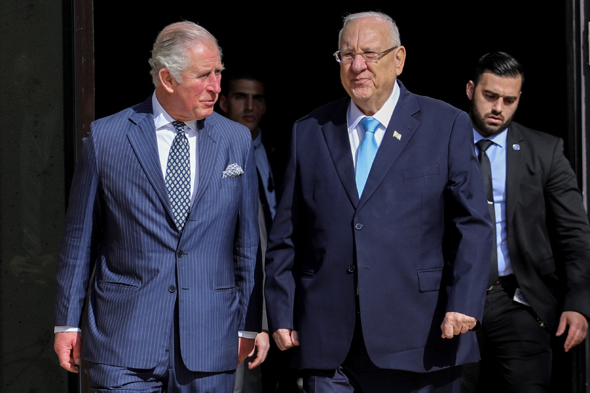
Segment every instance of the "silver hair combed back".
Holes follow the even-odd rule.
[[[375,18],[380,19],[388,23],[391,31],[391,46],[397,46],[401,45],[400,35],[399,30],[396,24],[391,17],[383,13],[374,11],[370,11],[368,12],[364,12],[352,14],[345,16],[343,20],[343,24],[342,28],[339,33],[338,42],[338,47],[340,47],[341,38],[344,29],[348,23],[354,20],[364,18]]]
[[[151,69],[152,80],[155,86],[159,86],[160,82],[158,77],[160,69],[167,68],[172,76],[178,83],[182,83],[182,73],[190,67],[190,62],[188,52],[189,49],[200,43],[211,43],[215,44],[221,57],[221,50],[215,37],[204,28],[190,21],[183,21],[166,26],[159,34],[154,43],[152,50],[152,56],[149,62]]]

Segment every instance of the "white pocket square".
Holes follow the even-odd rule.
[[[222,178],[235,177],[243,174],[244,172],[242,168],[236,163],[227,166],[226,170],[222,172]]]

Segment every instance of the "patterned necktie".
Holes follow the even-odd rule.
[[[358,149],[356,172],[356,181],[359,198],[361,197],[363,191],[368,178],[369,174],[371,168],[378,149],[378,146],[374,136],[375,131],[379,128],[380,122],[372,117],[365,117],[360,121],[359,126],[363,129],[365,133]]]
[[[175,128],[177,133],[173,141],[169,154],[167,165],[165,182],[174,217],[175,223],[179,231],[183,230],[190,208],[190,158],[189,143],[184,131],[185,123],[178,121],[172,123]]]
[[[497,253],[496,230],[496,224],[493,191],[493,186],[490,160],[485,151],[491,146],[492,142],[484,139],[476,143],[479,151],[478,158],[483,179],[489,211],[492,219],[493,229],[493,245],[489,279],[488,282],[488,288],[496,282],[499,277],[498,270]]]

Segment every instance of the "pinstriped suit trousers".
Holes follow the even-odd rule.
[[[125,393],[136,392],[141,393],[146,392],[188,393],[232,393],[235,382],[235,371],[217,373],[201,372],[193,372],[187,369],[181,357],[178,323],[178,307],[176,307],[175,320],[170,330],[169,348],[162,355],[162,361],[153,369],[138,369],[114,366],[89,362],[89,371],[93,392],[102,393],[109,393],[118,392]]]

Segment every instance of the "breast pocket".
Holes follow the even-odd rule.
[[[233,189],[238,187],[241,185],[242,175],[237,176],[222,178],[221,181],[221,188],[223,189],[227,188],[229,189]]]

